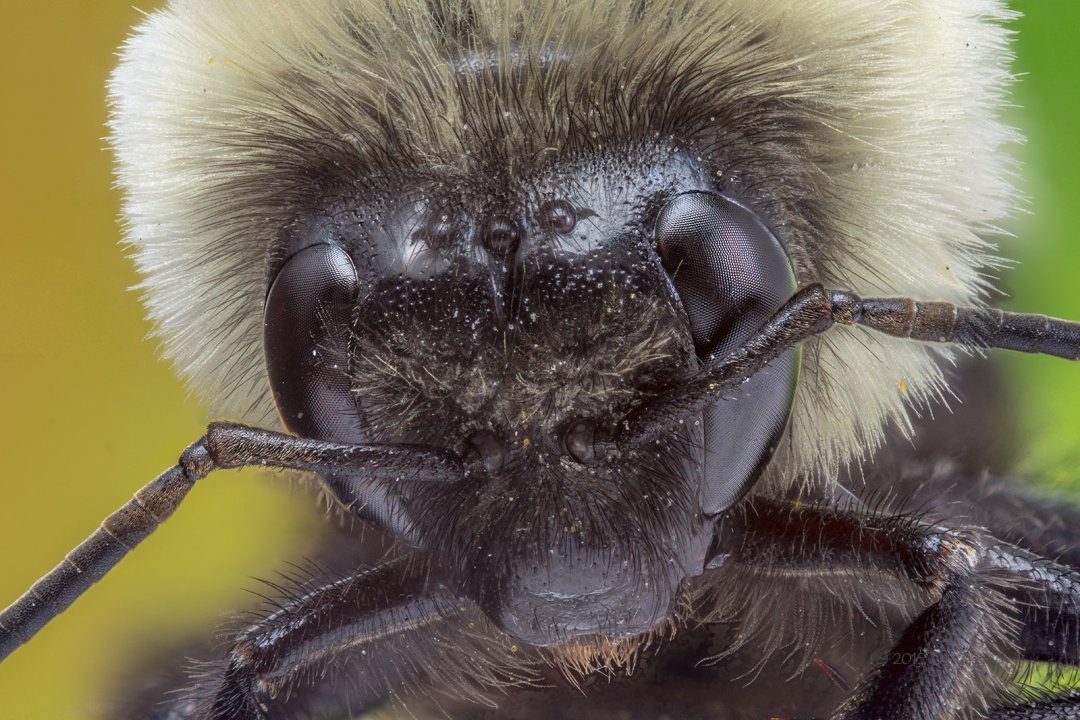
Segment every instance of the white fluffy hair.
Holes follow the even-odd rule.
[[[171,0],[134,31],[111,82],[112,136],[125,203],[126,237],[144,279],[141,289],[167,355],[212,414],[264,425],[277,423],[262,354],[262,322],[270,247],[298,214],[294,202],[304,179],[338,163],[380,168],[400,154],[448,173],[467,172],[468,158],[480,143],[557,148],[570,141],[571,112],[603,143],[605,134],[665,132],[692,115],[698,131],[720,139],[724,174],[749,178],[765,216],[790,251],[800,280],[869,295],[899,295],[969,304],[981,302],[996,261],[987,241],[1017,202],[1003,145],[1016,139],[998,117],[1009,81],[1008,12],[1000,0],[637,0]],[[839,327],[808,343],[788,437],[776,461],[784,477],[825,477],[878,446],[889,421],[905,428],[912,408],[947,391],[940,367],[942,349]],[[509,81],[563,83],[569,103],[517,88],[516,109],[532,119],[496,127],[509,99],[472,97],[453,77],[453,53],[489,51],[556,58],[559,72]],[[506,95],[505,83],[488,83],[488,92]]]

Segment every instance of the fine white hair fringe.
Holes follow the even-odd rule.
[[[505,110],[505,96],[479,103],[454,79],[453,58],[480,48],[550,60],[554,70],[511,74],[486,86],[519,102],[504,151],[563,146],[577,127],[564,114],[595,105],[585,116],[597,144],[679,130],[685,118],[698,118],[694,140],[704,139],[725,177],[746,183],[793,258],[799,278],[866,295],[898,295],[968,304],[981,302],[997,262],[987,241],[1016,204],[1011,161],[1002,148],[1017,137],[999,118],[1010,77],[1006,4],[997,0],[805,0],[797,3],[751,0],[367,0],[175,0],[148,16],[128,40],[111,83],[112,133],[128,243],[143,278],[141,290],[167,355],[212,415],[263,425],[278,425],[262,357],[262,321],[268,263],[284,228],[296,222],[303,169],[334,162],[328,153],[360,170],[394,161],[387,137],[403,140],[410,162],[424,162],[448,174],[467,173],[470,151],[493,138],[480,114]],[[840,327],[807,344],[791,422],[774,464],[781,479],[830,478],[842,464],[871,452],[881,442],[886,422],[906,429],[911,409],[948,392],[938,364],[946,350]],[[529,83],[558,83],[578,94],[556,104],[557,92],[530,92]],[[666,107],[643,106],[668,91]]]

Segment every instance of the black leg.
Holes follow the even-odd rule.
[[[943,720],[963,714],[1003,676],[998,663],[1004,655],[1079,664],[1080,652],[1073,609],[1080,599],[1080,577],[1072,570],[975,532],[950,531],[900,516],[884,517],[812,506],[757,500],[720,518],[719,558],[748,570],[775,575],[797,575],[890,574],[931,592],[934,599],[903,632],[885,661],[864,679],[849,702],[836,712],[834,718],[888,720]],[[1052,616],[1058,624],[1046,624]]]
[[[1001,705],[993,708],[986,715],[987,720],[1080,720],[1080,692],[1071,691],[1057,697],[1041,698]]]
[[[1080,508],[1041,493],[1022,478],[995,474],[984,469],[990,461],[983,454],[961,462],[935,444],[937,436],[943,435],[951,442],[974,422],[968,408],[963,406],[950,413],[946,410],[917,430],[913,443],[905,437],[895,437],[864,467],[856,470],[841,482],[866,504],[894,514],[916,513],[932,522],[939,518],[949,523],[984,528],[994,537],[1064,565],[1080,568]],[[977,434],[994,434],[983,425],[963,440],[972,444],[984,442]],[[995,416],[988,424],[1004,422]],[[916,454],[925,448],[931,451],[927,454]]]
[[[1000,543],[991,545],[985,549],[985,565],[1001,572],[1012,581],[1003,590],[1012,603],[1011,611],[1021,624],[1017,643],[1024,659],[1080,666],[1080,571],[1045,559],[1015,546]]]
[[[1043,557],[1052,559],[1058,564],[1080,569],[1080,511],[1075,506],[1036,495],[1021,486],[1017,480],[987,480],[988,491],[979,495],[975,501],[971,516],[975,523],[988,529],[992,535]]]
[[[996,675],[994,664],[995,643],[1001,635],[1000,617],[975,578],[958,574],[948,580],[938,601],[925,610],[901,636],[882,665],[867,677],[849,701],[832,716],[838,720],[943,719],[959,717],[963,710],[978,703],[975,691],[985,692]]]
[[[528,664],[508,642],[502,643],[497,633],[481,634],[476,628],[483,625],[482,617],[447,589],[431,579],[422,563],[405,557],[312,590],[297,597],[272,614],[240,633],[223,663],[204,669],[185,698],[175,706],[189,712],[178,716],[195,720],[260,720],[291,704],[321,707],[320,685],[326,680],[335,684],[335,700],[348,704],[348,712],[359,712],[418,685],[435,686],[450,694],[480,699],[484,692],[528,682],[532,675]]]
[[[930,517],[948,517],[952,521],[987,529],[992,537],[1003,542],[987,542],[984,561],[990,568],[997,568],[1012,580],[1001,589],[1011,602],[1011,611],[1020,623],[1019,645],[1025,659],[1054,663],[1077,664],[1076,650],[1080,645],[1080,530],[1080,512],[1073,506],[1040,496],[1016,480],[998,478],[982,473],[953,472],[949,462],[929,464],[918,462],[909,465],[890,486],[905,502],[897,510],[913,507]]]

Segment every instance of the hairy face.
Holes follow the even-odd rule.
[[[529,182],[573,203],[575,189],[541,181],[545,158],[565,161],[633,143],[682,143],[716,186],[742,200],[777,234],[801,283],[820,281],[867,295],[919,296],[964,303],[977,300],[985,285],[986,242],[1014,201],[999,147],[1013,136],[996,118],[1004,83],[1005,31],[994,21],[1001,9],[966,3],[942,8],[890,3],[871,12],[858,0],[792,6],[743,0],[596,5],[559,0],[540,2],[439,2],[420,9],[403,0],[376,5],[343,0],[277,7],[271,16],[250,5],[187,0],[154,17],[129,44],[114,82],[116,144],[136,259],[147,276],[148,303],[170,354],[216,413],[264,424],[277,415],[263,370],[260,318],[271,274],[287,257],[280,246],[266,252],[299,217],[326,214],[330,204],[317,198],[344,177],[394,190],[413,203],[388,208],[419,224],[429,203],[447,202],[446,223],[467,208],[475,224],[492,220],[488,199],[521,223],[536,217]],[[936,350],[839,330],[827,338],[809,342],[788,433],[769,472],[785,485],[829,481],[842,464],[875,448],[888,421],[906,427],[908,409],[943,390]],[[949,33],[911,32],[936,11]],[[409,250],[410,266],[425,266],[429,246],[419,241]],[[198,290],[168,282],[183,273]],[[229,338],[230,351],[209,343],[208,338]],[[594,172],[617,189],[621,176]],[[412,242],[402,231],[390,243]],[[617,214],[594,221],[620,222]]]
[[[670,612],[679,582],[703,568],[702,518],[732,506],[756,481],[786,426],[791,433],[772,475],[802,482],[872,443],[888,410],[901,417],[903,402],[875,384],[853,383],[848,401],[875,407],[868,417],[843,414],[845,386],[830,387],[827,405],[818,396],[821,375],[809,372],[789,427],[798,361],[792,356],[750,390],[752,414],[718,402],[660,438],[668,458],[658,463],[630,452],[609,454],[604,445],[634,413],[669,394],[700,363],[735,346],[772,313],[795,283],[859,273],[826,239],[846,238],[842,223],[860,223],[861,200],[846,220],[838,214],[829,172],[888,135],[888,128],[840,105],[823,111],[815,99],[836,81],[829,61],[809,69],[791,53],[770,54],[775,42],[796,32],[782,17],[751,16],[745,7],[650,4],[637,12],[609,11],[605,23],[576,16],[583,6],[556,2],[539,8],[439,7],[427,14],[391,4],[383,10],[333,6],[329,17],[346,25],[341,57],[262,67],[259,72],[283,88],[271,101],[242,107],[243,122],[222,129],[221,140],[240,153],[215,180],[250,195],[253,203],[221,225],[231,237],[249,236],[260,215],[278,218],[262,246],[269,289],[265,314],[266,356],[277,409],[288,428],[300,435],[346,442],[407,442],[441,446],[480,459],[468,482],[433,491],[404,491],[381,519],[428,550],[444,547],[455,576],[504,628],[538,645],[595,632],[631,635],[653,627]],[[782,270],[769,270],[763,317],[741,308],[737,288],[755,285],[756,259],[741,273],[747,243],[781,259]],[[940,380],[930,354],[906,349],[914,399]],[[842,440],[807,424],[821,409],[850,424]],[[954,296],[968,292],[951,272],[938,285]],[[588,539],[558,515],[561,504],[577,515]],[[846,145],[854,129],[876,135],[868,145]],[[642,513],[660,493],[670,508]],[[701,30],[745,25],[738,34]],[[878,92],[872,72],[860,91]]]
[[[649,394],[676,383],[697,363],[686,316],[657,255],[651,227],[659,206],[675,193],[708,187],[699,169],[674,148],[644,148],[636,144],[577,159],[550,158],[538,167],[518,166],[515,176],[498,176],[489,166],[457,181],[433,180],[402,192],[397,180],[376,191],[356,192],[352,210],[338,210],[316,240],[344,242],[357,264],[359,287],[351,321],[349,382],[365,424],[382,441],[436,442],[461,451],[471,433],[490,430],[544,448],[577,419],[603,425],[616,421]],[[431,417],[446,424],[432,428]]]
[[[419,545],[438,554],[452,578],[513,635],[542,646],[596,633],[620,637],[647,632],[670,614],[682,578],[701,573],[708,536],[702,507],[704,444],[700,417],[640,453],[611,453],[609,447],[624,419],[678,386],[700,365],[693,325],[658,249],[654,228],[659,209],[676,196],[712,188],[699,164],[673,144],[633,142],[598,153],[547,155],[508,171],[496,155],[469,174],[440,177],[437,167],[405,168],[391,177],[340,182],[319,200],[323,209],[296,222],[267,304],[268,355],[282,416],[298,433],[345,441],[421,444],[446,448],[473,460],[471,474],[463,483],[402,491],[403,517],[396,520]],[[296,356],[296,332],[280,332],[321,276],[309,274],[309,259],[333,255],[352,270],[355,287],[343,296],[314,301],[309,331],[319,337],[310,350],[325,383],[315,382],[277,355]],[[330,408],[355,418],[347,430],[324,419]],[[734,322],[716,331],[726,335],[745,328]]]

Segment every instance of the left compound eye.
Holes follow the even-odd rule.
[[[656,220],[656,242],[661,261],[686,312],[697,355],[704,362],[725,357],[753,335],[795,293],[795,278],[787,254],[776,237],[752,210],[725,196],[702,192],[689,192],[675,196],[663,207]],[[730,507],[744,495],[773,453],[791,411],[799,363],[798,349],[787,351],[744,383],[734,397],[716,401],[702,411],[704,454],[703,512],[711,515]]]
[[[270,383],[283,422],[290,431],[304,437],[341,442],[362,442],[364,437],[348,377],[347,339],[358,286],[357,273],[350,256],[340,247],[320,244],[303,249],[287,260],[278,273],[269,290],[264,311],[264,346]]]

